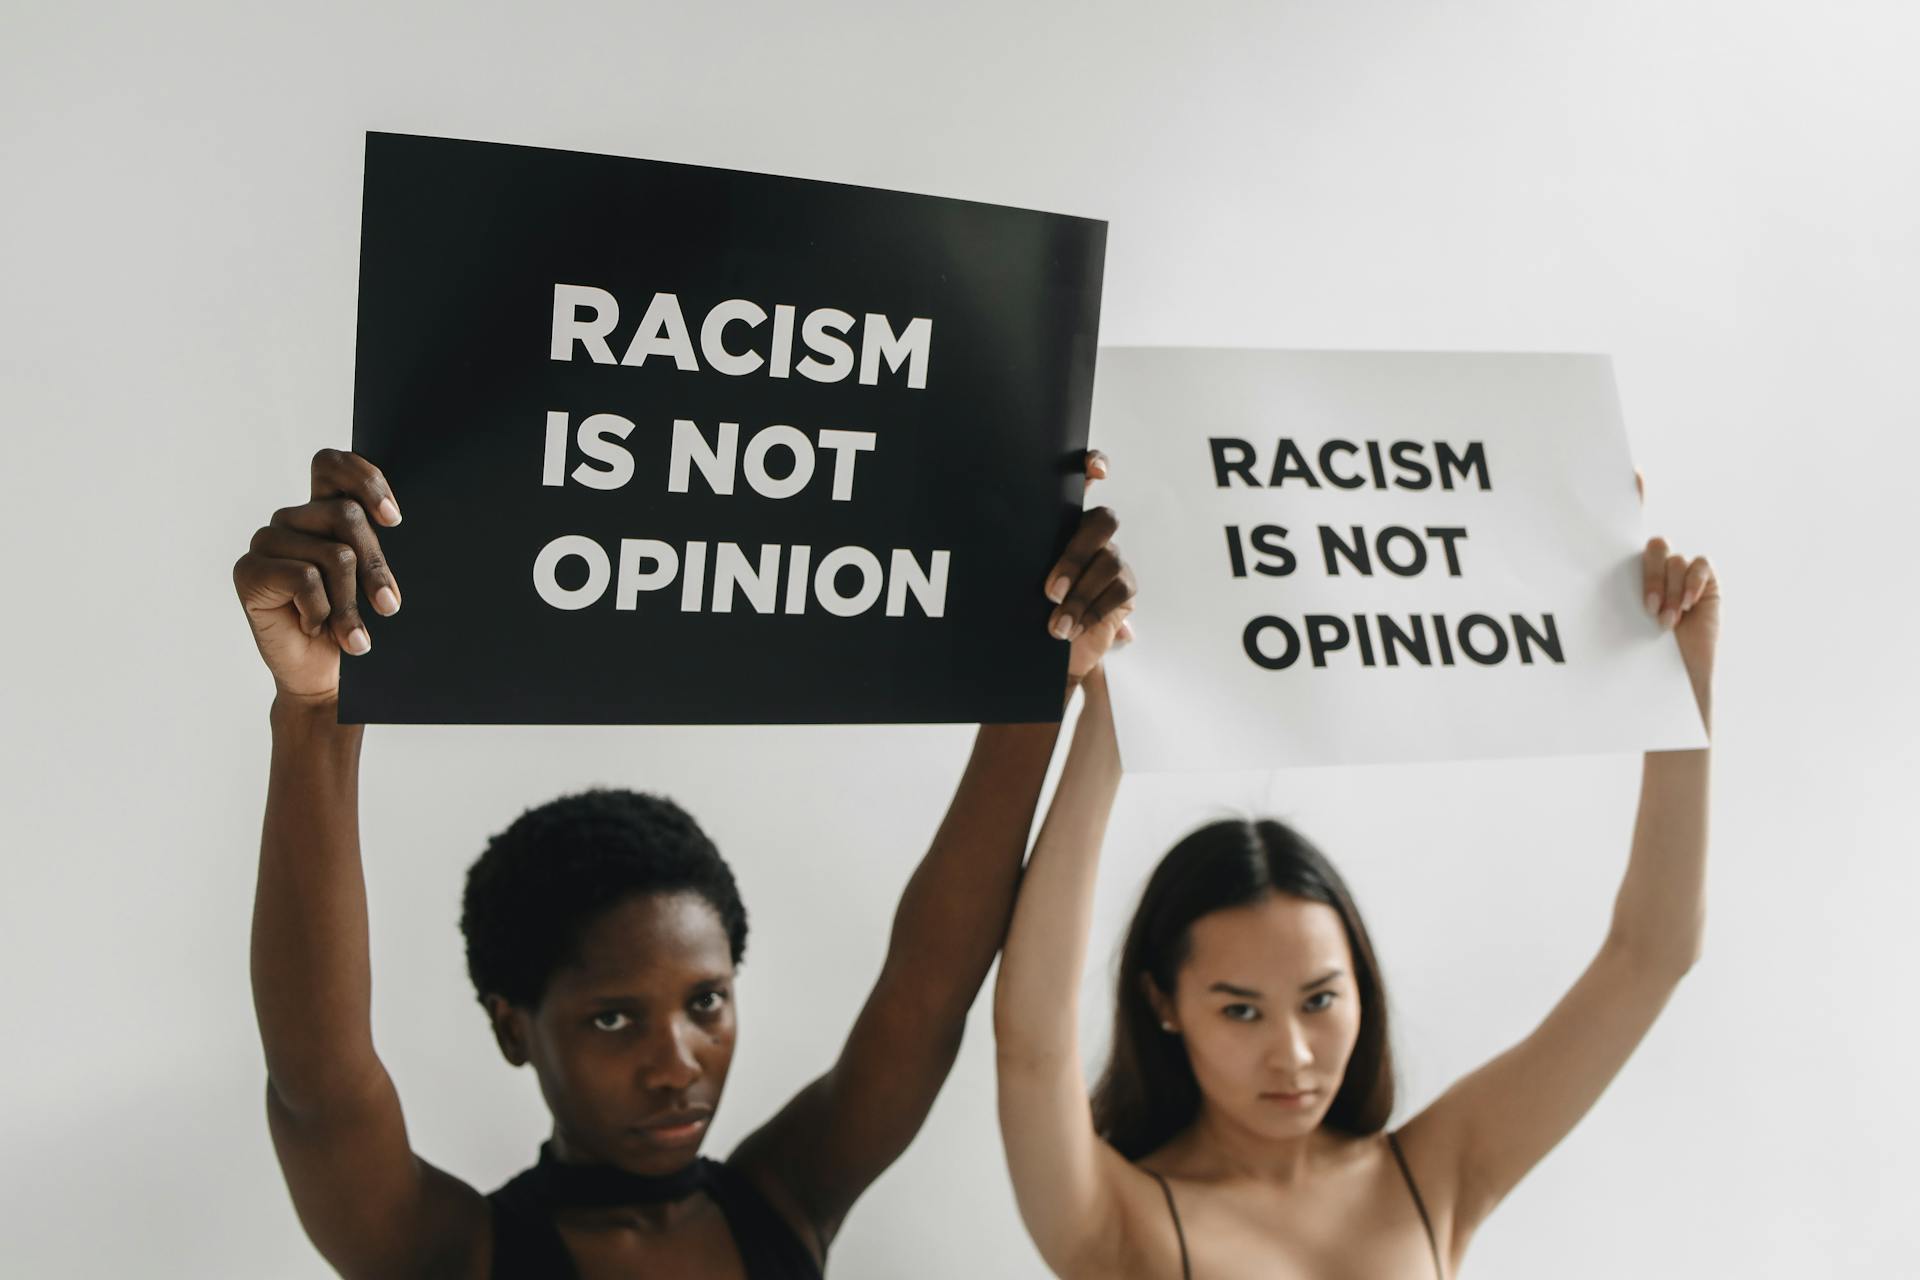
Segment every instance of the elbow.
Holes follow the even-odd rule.
[[[995,1058],[998,1070],[1004,1075],[1009,1069],[1015,1069],[1037,1057],[1035,1047],[1021,1033],[1017,1021],[996,1003],[993,1023]]]
[[[995,1047],[996,1076],[1004,1087],[1010,1084],[1018,1086],[1029,1084],[1052,1086],[1063,1080],[1078,1080],[1081,1071],[1078,1039],[1071,1035],[1049,1034],[1022,1034],[1015,1028],[996,1034]]]
[[[1682,885],[1662,894],[1652,885],[1633,886],[1631,875],[1615,902],[1604,950],[1639,980],[1676,985],[1701,960],[1707,913],[1705,898],[1696,886],[1691,893]]]
[[[1048,1075],[1058,1066],[1059,1055],[1050,1053],[1040,1046],[1013,1044],[998,1040],[995,1054],[996,1076],[1002,1081],[1031,1079]]]
[[[1608,937],[1607,950],[1614,954],[1637,976],[1646,981],[1675,988],[1699,962],[1703,952],[1703,929],[1697,926],[1680,933],[1657,937],[1639,936],[1617,929]]]
[[[992,1018],[997,1068],[1003,1077],[1009,1075],[1027,1076],[1058,1071],[1078,1063],[1077,1006],[1070,1000],[1060,1008],[1058,991],[1036,992],[1019,972],[1009,972],[1005,957],[995,984]]]
[[[1006,1046],[1016,1043],[1020,1037],[1021,1021],[1017,1012],[1018,999],[1014,991],[1014,983],[1009,980],[1006,969],[1006,962],[1004,956],[994,985],[992,1007],[992,1025],[997,1050],[1003,1050]]]
[[[1048,1075],[1059,1071],[1076,1056],[1076,1045],[1057,1036],[1036,1035],[1022,1027],[1020,1020],[996,1004],[994,1024],[996,1072],[1001,1079],[1022,1079]]]
[[[1067,1055],[1064,1047],[1057,1042],[1057,1038],[1032,1034],[1022,1028],[1018,1020],[996,1008],[994,1023],[996,1069],[1000,1076],[1029,1076],[1043,1073],[1056,1068]]]
[[[1652,971],[1655,977],[1670,987],[1677,987],[1699,962],[1702,952],[1701,944],[1696,937],[1688,946],[1676,949],[1672,955],[1658,957],[1652,966]]]
[[[1701,959],[1704,951],[1704,927],[1694,929],[1682,958],[1679,970],[1679,976],[1683,976],[1697,965]]]
[[[291,1121],[304,1124],[363,1113],[379,1105],[392,1089],[390,1079],[376,1058],[372,1063],[323,1071],[292,1073],[275,1071],[270,1063],[266,1081],[268,1110]]]

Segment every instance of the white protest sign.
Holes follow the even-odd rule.
[[[1707,740],[1674,639],[1643,612],[1640,559],[1645,540],[1609,359],[1598,356],[1105,348],[1099,353],[1091,441],[1112,456],[1113,474],[1097,496],[1121,516],[1120,540],[1140,582],[1137,641],[1109,666],[1122,756],[1129,771],[1214,770],[1702,747]]]

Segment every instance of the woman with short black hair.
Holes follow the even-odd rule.
[[[385,616],[401,608],[399,584],[375,530],[400,523],[398,500],[376,467],[355,455],[325,449],[313,459],[311,501],[277,512],[233,570],[258,650],[274,676],[273,745],[252,938],[253,993],[266,1060],[268,1126],[297,1211],[314,1245],[343,1276],[471,1278],[664,1275],[771,1280],[817,1277],[845,1213],[917,1133],[956,1056],[968,1010],[1000,944],[1058,725],[983,725],[949,811],[903,894],[884,966],[836,1061],[721,1162],[699,1156],[734,1052],[733,979],[746,945],[746,916],[729,869],[696,823],[671,802],[630,792],[584,792],[531,810],[497,836],[471,871],[463,915],[470,970],[503,1055],[534,1070],[554,1121],[539,1163],[489,1197],[413,1153],[394,1086],[372,1043],[366,901],[358,837],[357,786],[362,728],[336,722],[341,653],[364,654],[373,643],[359,601]],[[1087,674],[1125,630],[1133,580],[1110,544],[1115,519],[1094,508],[1037,588],[1053,602],[1048,629],[1070,645],[1069,683]],[[1097,452],[1086,459],[1090,480],[1106,473]]]

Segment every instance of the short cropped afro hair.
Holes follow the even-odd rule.
[[[747,918],[733,875],[711,840],[682,808],[663,797],[619,789],[591,789],[531,808],[493,838],[468,872],[461,921],[469,972],[480,999],[495,994],[524,1009],[537,1007],[554,972],[571,961],[586,927],[600,914],[635,895],[684,892],[698,894],[714,908],[728,934],[734,963],[738,966],[746,950]]]

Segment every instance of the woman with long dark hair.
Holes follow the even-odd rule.
[[[1046,1262],[1064,1280],[1233,1280],[1237,1277],[1452,1277],[1474,1232],[1497,1204],[1591,1107],[1646,1033],[1700,948],[1707,839],[1708,751],[1647,752],[1637,825],[1609,932],[1590,966],[1532,1035],[1460,1081],[1396,1131],[1385,997],[1371,942],[1350,894],[1325,856],[1281,822],[1215,822],[1180,840],[1154,871],[1122,946],[1111,1059],[1089,1099],[1077,1041],[1077,1002],[1100,845],[1121,772],[1104,679],[1095,671],[1060,781],[1026,873],[1002,961],[995,1003],[1001,1126],[1021,1215]],[[1703,716],[1709,720],[1720,592],[1706,559],[1683,560],[1655,538],[1644,553],[1645,602],[1655,624],[1674,633]]]

